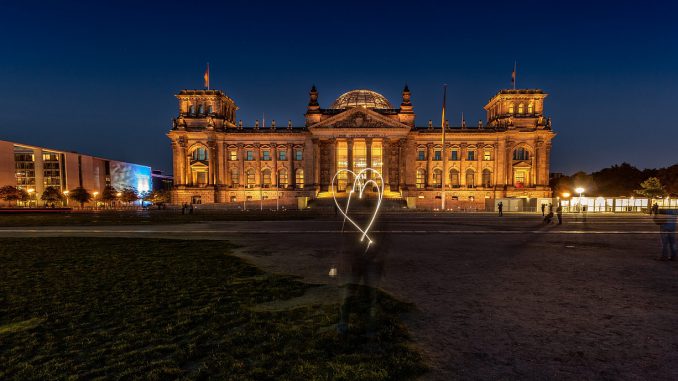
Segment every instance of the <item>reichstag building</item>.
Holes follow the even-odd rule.
[[[439,202],[443,196],[449,206],[457,202],[483,203],[496,198],[544,198],[552,196],[548,186],[551,140],[555,135],[543,108],[547,94],[537,89],[502,89],[485,104],[486,121],[471,125],[445,126],[444,151],[441,126],[430,122],[417,126],[410,91],[407,86],[403,89],[401,103],[397,108],[381,94],[368,90],[351,90],[340,96],[326,108],[320,107],[318,90],[312,86],[302,128],[291,123],[247,126],[236,119],[236,102],[219,90],[183,90],[178,93],[179,112],[168,135],[172,143],[175,187],[172,196],[173,203],[229,203],[271,200],[293,202],[299,197],[318,198],[331,196],[330,183],[338,169],[350,169],[357,172],[366,167],[374,168],[382,174],[386,198],[416,198],[422,204]],[[354,182],[345,171],[334,183],[339,196]]]

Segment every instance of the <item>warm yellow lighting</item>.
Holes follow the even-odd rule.
[[[35,192],[35,189],[31,188],[30,187],[27,191],[29,194]]]
[[[585,190],[584,188],[580,187],[579,187],[575,189],[575,192],[580,194],[584,192]]]
[[[120,193],[119,191],[116,195],[117,197],[121,197],[122,195],[121,191]]]
[[[64,196],[65,195],[68,195],[70,193],[68,192],[70,191],[67,190],[63,191]]]
[[[93,193],[94,198],[95,197],[100,193],[96,191],[94,192]]]
[[[568,192],[564,192],[563,194],[562,192],[562,197],[565,198],[571,197],[569,196],[572,195]]]

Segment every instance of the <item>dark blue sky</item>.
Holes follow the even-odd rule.
[[[485,117],[482,107],[500,88],[508,88],[514,60],[518,62],[518,87],[541,88],[550,94],[545,107],[557,133],[552,152],[552,172],[592,171],[624,160],[640,167],[667,166],[678,162],[678,95],[678,6],[670,2],[563,2],[558,6],[545,1],[453,2],[273,2],[242,1],[158,3],[99,1],[71,5],[31,2],[27,5],[0,5],[0,138],[146,164],[164,170],[171,170],[171,152],[166,134],[178,109],[174,94],[182,88],[201,88],[205,62],[211,62],[212,87],[224,90],[240,107],[237,117],[250,125],[264,113],[267,119],[302,124],[310,86],[317,84],[321,106],[326,107],[340,94],[353,88],[370,88],[383,94],[397,106],[404,83],[409,83],[419,126],[440,117],[441,83],[449,83],[448,110],[452,124],[458,124],[462,111],[469,122]]]

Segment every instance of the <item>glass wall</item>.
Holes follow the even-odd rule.
[[[44,151],[42,155],[43,161],[43,183],[45,188],[50,187],[50,186],[61,190],[61,181],[60,158],[60,154],[54,152]]]
[[[344,169],[344,170],[348,169],[348,162],[347,141],[338,141],[336,144],[336,161],[337,171]],[[341,191],[345,191],[347,186],[348,176],[347,172],[342,172],[337,175],[336,184],[337,190]],[[334,176],[334,174],[331,175]]]
[[[383,168],[383,154],[382,143],[379,139],[372,142],[371,151],[371,167],[380,173],[383,179],[384,174],[382,170]],[[380,187],[382,185],[379,179],[374,176],[371,178],[376,181]]]
[[[35,174],[35,158],[33,150],[26,147],[14,146],[15,170],[15,174],[17,182],[17,187],[27,190],[35,188],[36,181]]]

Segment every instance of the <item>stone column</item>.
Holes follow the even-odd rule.
[[[218,154],[217,157],[217,162],[218,172],[216,184],[221,185],[227,184],[227,162],[225,153],[227,148],[224,142],[218,142],[217,145]]]
[[[448,159],[450,151],[447,148],[447,144],[444,145],[441,150],[441,154],[443,162],[442,171],[442,188],[443,190],[447,189],[447,187],[449,183],[449,174]]]
[[[315,189],[319,191],[320,179],[320,173],[321,147],[320,142],[318,138],[315,138],[311,140],[312,142],[312,148],[310,154],[312,172],[313,176],[312,181],[309,185]],[[304,162],[308,162],[309,158],[304,155]]]
[[[353,139],[348,137],[347,142],[347,152],[348,170],[353,171]],[[351,174],[349,173],[347,177],[349,184],[353,182],[353,178]]]
[[[426,181],[425,188],[428,188],[432,186],[433,182],[433,173],[432,168],[433,152],[434,152],[432,143],[427,143],[426,148],[427,146],[427,157],[426,172],[427,170],[426,177]]]
[[[382,174],[384,185],[384,190],[389,192],[390,188],[390,153],[389,138],[382,138]]]
[[[462,143],[459,150],[460,156],[459,179],[459,183],[460,187],[466,187],[466,171],[467,169],[465,165],[467,157],[466,158],[467,151],[466,146],[467,148],[467,143]]]
[[[329,178],[330,184],[328,184],[328,189],[331,189],[332,184],[331,183],[332,180],[337,171],[337,151],[336,153],[337,148],[336,139],[331,137],[328,144],[328,149],[330,150],[329,155]]]
[[[261,147],[258,143],[256,144],[255,145],[255,152],[254,150],[257,171],[255,179],[255,187],[262,187],[263,185],[262,173],[261,152]]]
[[[278,183],[277,182],[277,158],[277,144],[272,142],[270,146],[271,148],[272,159],[272,163],[271,184],[272,188],[277,188]]]
[[[371,138],[367,138],[365,139],[366,151],[366,168],[372,168],[372,145],[373,139]],[[370,179],[371,177],[371,173],[367,173],[367,178]]]
[[[295,177],[294,160],[294,156],[293,158],[294,152],[293,146],[292,142],[287,144],[288,156],[287,155],[288,163],[288,187],[293,189],[294,187],[295,189]]]
[[[208,141],[208,185],[215,185],[215,177],[216,177],[215,173],[217,169],[216,166],[216,147],[214,141]]]
[[[246,185],[245,168],[246,155],[246,151],[243,144],[238,144],[239,158],[239,187],[243,189]]]

